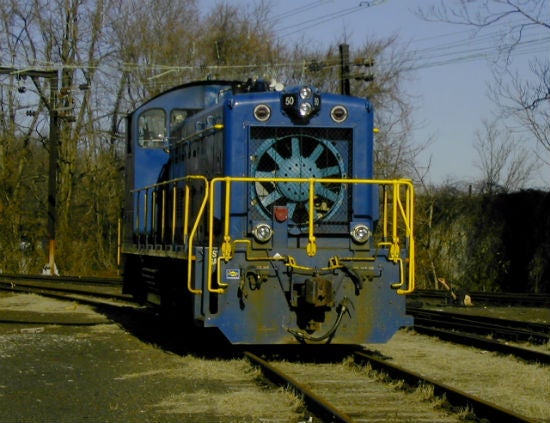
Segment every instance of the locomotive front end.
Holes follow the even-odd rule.
[[[413,287],[411,256],[413,187],[406,181],[377,181],[373,179],[373,116],[370,103],[364,99],[320,93],[308,85],[285,91],[238,94],[226,102],[223,113],[224,175],[213,179],[210,185],[210,232],[204,270],[204,289],[212,293],[204,325],[218,327],[231,342],[267,344],[296,343],[324,343],[355,344],[386,341],[398,328],[411,323],[406,314],[403,294]],[[380,206],[384,215],[381,223],[379,214]]]
[[[174,88],[147,101],[128,117],[128,191],[122,247],[125,289],[182,322],[204,328],[217,328],[233,344],[360,344],[386,341],[401,327],[413,323],[405,311],[405,295],[414,289],[413,187],[410,180],[376,180],[373,175],[373,110],[368,99],[319,92],[309,85],[278,91],[227,81],[199,81]]]

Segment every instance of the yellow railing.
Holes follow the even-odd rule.
[[[188,267],[187,286],[190,292],[200,294],[202,290],[193,286],[193,247],[198,230],[207,208],[206,225],[208,253],[206,277],[206,285],[209,292],[216,293],[223,293],[228,285],[221,281],[221,271],[218,275],[215,288],[212,274],[216,266],[220,269],[222,261],[229,262],[233,257],[238,243],[246,245],[246,260],[283,261],[290,267],[303,270],[314,270],[299,264],[294,257],[277,255],[271,256],[258,256],[253,254],[250,239],[232,239],[230,231],[232,186],[237,183],[306,183],[309,187],[309,210],[314,211],[315,184],[378,185],[382,190],[381,233],[376,241],[376,249],[388,249],[388,259],[400,266],[400,281],[392,285],[399,294],[408,294],[414,290],[415,255],[414,232],[414,188],[411,180],[401,179],[396,180],[309,178],[264,178],[242,177],[219,177],[208,181],[204,176],[187,176],[133,191],[138,195],[143,194],[145,220],[151,219],[151,231],[155,233],[159,230],[157,220],[160,220],[160,238],[164,240],[166,221],[171,220],[171,243],[175,240],[178,183],[182,183],[185,187],[182,209],[183,219],[182,232]],[[315,235],[315,214],[311,211],[308,215],[307,230],[308,242],[306,248],[307,255],[313,258],[317,253],[317,239]],[[331,270],[343,267],[342,261],[373,261],[374,256],[335,256],[330,259],[327,269]],[[191,209],[190,184],[193,181],[202,183],[204,189],[194,216]],[[220,213],[223,224],[222,241],[219,250],[215,248],[214,221],[216,209]],[[172,202],[171,214],[167,209],[167,190],[171,188]],[[225,193],[224,198],[217,198],[215,192],[220,185]],[[151,211],[148,196],[154,195],[152,204],[160,204],[160,210],[153,206]],[[156,199],[159,191],[162,199]],[[402,258],[403,248],[407,251]],[[160,213],[160,219],[157,219],[156,213]],[[135,227],[140,228],[139,220]],[[406,263],[408,271],[404,270]]]
[[[184,196],[181,208],[183,219],[181,238],[186,254],[188,270],[187,288],[191,293],[200,294],[202,290],[193,288],[192,273],[192,267],[194,259],[192,246],[207,204],[209,183],[206,177],[199,175],[189,175],[131,191],[137,198],[134,227],[134,233],[140,234],[143,225],[145,236],[154,236],[158,229],[157,210],[155,206],[158,192],[161,192],[162,200],[160,210],[161,215],[160,222],[161,226],[159,236],[162,244],[174,244],[176,239],[178,203],[178,185],[183,183],[184,191]],[[203,194],[198,203],[198,210],[194,216],[190,209],[192,205],[191,198],[191,185],[193,181],[203,183]],[[166,193],[171,189],[171,225],[170,242],[165,242],[165,230],[167,219],[167,204]],[[140,198],[143,197],[143,213],[141,209]],[[190,230],[190,218],[194,219]],[[152,198],[151,204],[148,199],[151,194]],[[147,225],[150,220],[150,230]],[[144,222],[140,222],[143,216]],[[153,238],[152,243],[156,242]]]
[[[218,269],[222,260],[227,262],[232,259],[236,244],[241,243],[250,245],[250,239],[240,239],[232,240],[230,233],[231,184],[236,183],[256,183],[260,182],[283,183],[309,183],[309,210],[314,210],[315,183],[329,183],[355,185],[360,184],[377,185],[384,188],[383,216],[384,216],[382,240],[377,243],[378,248],[389,248],[388,259],[400,265],[400,281],[392,286],[397,289],[398,294],[406,294],[414,292],[414,188],[411,181],[403,179],[393,180],[310,178],[263,178],[241,177],[220,177],[211,180],[209,190],[209,220],[208,227],[212,229],[216,202],[214,193],[217,184],[225,184],[224,210],[222,219],[224,223],[223,234],[223,241],[220,251],[216,259]],[[308,217],[308,242],[306,249],[308,256],[315,256],[317,252],[317,247],[314,229],[314,212],[309,212]],[[226,284],[221,281],[221,272],[218,272],[217,283],[219,287],[214,289],[211,272],[207,272],[207,286],[209,291],[215,293],[223,293]],[[404,231],[408,250],[408,274],[403,271],[404,264],[401,255],[402,248],[399,236],[400,231]],[[298,265],[292,256],[284,257],[279,255],[270,257],[260,257],[255,260],[285,261],[291,267],[302,269],[307,269]],[[372,260],[371,258],[336,257],[331,260],[330,269],[341,267],[339,261]],[[209,230],[209,237],[208,241],[209,251],[213,251],[214,243],[213,231]],[[214,257],[209,253],[208,260],[208,269],[214,269]],[[391,190],[392,204],[389,206],[387,188]],[[391,213],[391,223],[387,216]],[[247,254],[247,260],[253,259]],[[401,288],[406,285],[406,289]],[[402,197],[404,191],[404,200]]]

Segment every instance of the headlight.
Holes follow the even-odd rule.
[[[297,118],[302,123],[306,122],[319,112],[321,109],[321,96],[314,88],[307,86],[303,86],[288,91],[288,92],[282,94],[281,99],[281,109],[292,118]]]
[[[309,116],[312,110],[312,107],[310,103],[301,103],[299,107],[299,112],[300,116],[305,117]]]
[[[312,94],[312,89],[309,87],[305,86],[300,88],[300,98],[304,100],[307,99],[311,98]]]
[[[369,239],[371,234],[370,230],[367,225],[363,224],[356,224],[352,229],[350,233],[351,236],[354,241],[361,244],[366,243]]]
[[[253,229],[252,233],[255,239],[259,242],[264,243],[270,240],[273,235],[273,230],[269,224],[265,223],[260,223]]]

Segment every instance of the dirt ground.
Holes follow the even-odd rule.
[[[132,317],[133,328],[129,331],[125,321],[86,306],[46,298],[34,295],[0,293],[0,422],[209,422],[287,422],[298,423],[308,420],[302,415],[299,400],[284,390],[274,392],[264,389],[256,383],[257,372],[245,360],[213,359],[201,353],[187,353],[172,348],[169,342],[159,345],[150,331],[141,331],[140,325],[147,325],[146,320],[137,314]],[[544,421],[550,421],[550,368],[472,348],[460,347],[407,331],[400,331],[388,344],[368,346],[404,366],[414,366],[416,370],[506,407],[512,406],[518,413]],[[163,334],[163,340],[169,339],[173,334]]]
[[[128,332],[118,323],[113,322],[89,307],[30,295],[0,294],[0,422],[180,422],[258,422],[262,421],[297,422],[304,419],[295,409],[301,405],[290,395],[283,391],[273,392],[264,390],[255,382],[256,372],[245,360],[212,360],[193,355],[177,354]],[[9,323],[26,319],[26,324]]]

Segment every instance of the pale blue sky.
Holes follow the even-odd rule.
[[[487,96],[487,84],[492,78],[488,59],[495,59],[496,39],[496,28],[473,39],[471,28],[437,22],[426,22],[413,13],[415,9],[439,3],[438,0],[279,0],[272,3],[273,17],[276,21],[277,35],[291,45],[301,40],[307,41],[310,47],[322,49],[341,41],[346,33],[351,50],[363,46],[367,39],[382,39],[398,33],[402,43],[407,45],[418,53],[417,69],[411,74],[412,80],[407,91],[416,97],[414,117],[418,123],[423,123],[423,128],[416,130],[412,137],[414,143],[420,143],[432,136],[433,141],[423,158],[426,164],[428,155],[432,157],[429,180],[437,185],[447,181],[472,181],[479,178],[480,171],[475,167],[476,155],[473,145],[476,130],[481,129],[483,119],[491,119],[495,108]],[[529,36],[533,43],[520,49],[515,61],[524,63],[535,54],[541,56],[550,52],[549,31],[541,32]],[[550,172],[547,165],[530,185],[538,187],[550,185]],[[241,4],[252,4],[254,0],[237,0]],[[454,1],[446,0],[446,4],[453,5]]]

